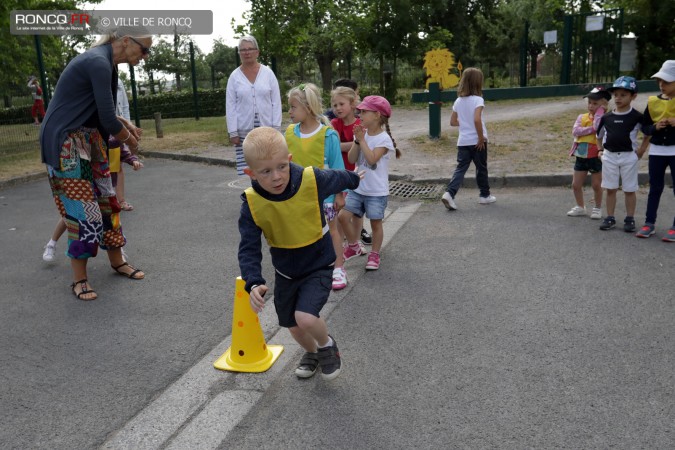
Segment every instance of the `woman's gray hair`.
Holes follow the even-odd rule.
[[[103,45],[109,43],[113,42],[126,36],[130,36],[136,38],[153,38],[153,35],[148,32],[147,28],[140,26],[135,27],[120,27],[108,33],[101,35],[99,39],[95,43],[91,45],[90,49],[91,48]]]
[[[240,48],[242,43],[245,42],[249,42],[251,43],[256,47],[254,48],[259,49],[257,41],[252,35],[246,35],[239,40],[238,48]]]

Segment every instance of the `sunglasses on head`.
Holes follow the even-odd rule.
[[[137,44],[138,44],[140,48],[143,55],[149,55],[150,51],[151,50],[147,47],[146,47],[133,37],[129,36],[130,39]]]

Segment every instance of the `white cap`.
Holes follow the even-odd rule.
[[[663,64],[660,70],[655,74],[650,77],[652,78],[658,78],[664,81],[669,83],[675,81],[675,60],[666,60]]]

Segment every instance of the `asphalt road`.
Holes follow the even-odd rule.
[[[348,266],[353,282],[333,302],[328,324],[342,351],[346,370],[333,382],[295,379],[292,370],[300,353],[283,330],[272,338],[288,347],[268,375],[225,374],[209,367],[230,333],[233,280],[236,275],[237,217],[241,185],[227,186],[236,176],[231,168],[149,159],[143,172],[128,177],[128,196],[137,208],[123,217],[130,261],[147,271],[147,279],[138,283],[113,274],[103,254],[91,262],[90,278],[100,297],[96,302],[78,302],[68,289],[70,269],[65,257],[49,267],[39,259],[57,216],[45,179],[0,191],[1,284],[0,349],[0,448],[401,448],[607,448],[673,448],[675,441],[671,424],[675,423],[673,361],[675,310],[672,286],[675,246],[656,239],[639,240],[619,230],[599,232],[597,220],[565,217],[573,198],[568,188],[494,190],[498,203],[479,207],[477,190],[464,188],[456,198],[460,211],[447,212],[439,202],[390,201],[397,213],[414,204],[414,213],[404,217],[383,252],[381,270],[364,274],[358,259]],[[675,214],[672,190],[664,194],[657,228],[664,232]],[[127,430],[148,437],[173,419],[178,423],[163,436],[133,447]],[[176,389],[182,390],[180,406],[164,401]],[[639,221],[644,213],[646,190],[638,195]],[[271,306],[263,323],[266,334],[273,325]],[[189,411],[180,419],[181,406]]]
[[[457,198],[460,211],[448,212],[437,202],[423,205],[406,225],[402,227],[384,252],[380,271],[364,275],[331,316],[330,324],[346,363],[345,373],[329,385],[319,379],[307,381],[295,379],[289,369],[275,381],[259,403],[221,445],[221,449],[280,448],[430,448],[674,448],[674,379],[675,311],[673,284],[675,245],[655,239],[640,240],[620,230],[600,231],[596,220],[565,217],[572,195],[567,188],[495,190],[498,202],[489,206],[477,206],[477,190],[461,190]],[[671,224],[675,206],[672,190],[663,197],[660,225]],[[637,207],[644,212],[645,198],[643,190]]]
[[[237,254],[238,236],[237,225],[241,188],[229,188],[226,183],[237,178],[233,169],[195,164],[148,160],[144,170],[128,175],[128,197],[137,210],[123,215],[122,224],[128,239],[127,252],[130,262],[146,271],[146,280],[136,282],[114,274],[104,253],[90,261],[89,277],[100,298],[93,302],[78,302],[70,291],[71,274],[69,261],[64,255],[65,235],[57,247],[59,258],[53,266],[41,260],[42,247],[50,237],[58,216],[46,179],[0,191],[0,255],[2,295],[1,339],[0,448],[91,448],[103,442],[107,434],[121,426],[230,333],[234,279],[238,275]]]

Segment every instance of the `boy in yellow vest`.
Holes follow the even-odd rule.
[[[323,200],[329,195],[358,187],[362,174],[341,170],[323,170],[311,167],[303,168],[292,162],[284,136],[274,128],[261,127],[249,132],[243,144],[243,152],[248,168],[244,171],[252,179],[252,186],[243,192],[239,226],[241,238],[238,256],[242,278],[246,281],[246,289],[250,294],[251,307],[256,312],[261,312],[265,302],[264,297],[268,289],[261,269],[262,253],[261,233],[265,236],[269,246],[275,273],[274,302],[280,326],[289,328],[291,335],[306,352],[294,373],[300,378],[309,378],[321,367],[322,377],[329,381],[338,376],[342,365],[340,352],[335,341],[328,333],[327,325],[319,313],[327,301],[332,287],[333,266],[336,257],[323,212]]]
[[[660,198],[664,189],[666,168],[670,167],[671,177],[675,178],[675,60],[667,60],[659,71],[651,77],[657,79],[661,93],[657,96],[649,96],[647,108],[644,113],[644,121],[642,130],[646,137],[643,141],[639,154],[643,153],[649,145],[649,190],[645,224],[635,235],[641,238],[648,238],[655,233],[655,225]],[[661,239],[666,242],[675,242],[675,218],[673,225]]]

